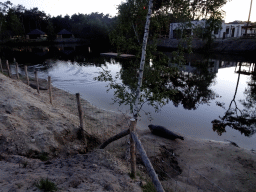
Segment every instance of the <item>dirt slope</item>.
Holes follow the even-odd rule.
[[[127,129],[127,121],[123,115],[104,111],[93,107],[87,102],[82,100],[86,121],[84,125],[88,135],[85,140],[79,140],[77,134],[79,122],[75,96],[53,87],[53,105],[49,104],[48,91],[41,91],[39,96],[37,91],[19,81],[11,79],[0,74],[0,191],[40,191],[34,184],[41,178],[48,178],[56,184],[59,191],[141,191],[139,185],[141,177],[145,178],[147,174],[138,154],[138,172],[139,176],[137,180],[133,180],[128,176],[129,168],[124,159],[128,154],[126,150],[127,146],[114,144],[108,151],[101,150],[85,153],[105,139],[123,129]],[[212,182],[226,191],[239,192],[256,191],[256,156],[255,152],[236,147],[227,142],[220,142],[205,140],[197,140],[186,136],[184,141],[178,140],[172,141],[152,135],[149,130],[138,130],[138,134],[166,190],[191,191],[220,191]],[[110,128],[105,130],[104,126]],[[172,176],[171,180],[167,175]]]
[[[90,110],[84,115],[88,118],[85,124],[85,128],[89,131],[94,126],[97,134],[91,135],[90,132],[85,139],[78,139],[78,132],[79,122],[75,96],[54,87],[54,91],[53,106],[49,102],[48,91],[41,91],[39,96],[36,90],[19,81],[6,77],[0,73],[0,178],[0,191],[40,191],[34,184],[41,178],[48,178],[56,184],[59,191],[141,191],[139,184],[132,180],[128,175],[129,171],[128,168],[112,155],[103,150],[95,150],[90,153],[85,153],[97,145],[103,139],[99,137],[103,132],[98,131],[96,126],[101,124],[101,115],[104,111],[97,109]],[[112,123],[112,129],[119,127],[115,124],[121,125],[121,115],[116,114],[118,121]],[[91,117],[92,113],[98,113],[99,120]],[[109,116],[108,122],[112,121],[114,116]],[[87,103],[88,109],[91,105]],[[87,101],[82,100],[83,104]]]

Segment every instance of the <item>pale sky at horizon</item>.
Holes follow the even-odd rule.
[[[35,7],[38,7],[42,11],[53,16],[61,15],[64,16],[67,14],[71,16],[76,13],[89,14],[93,12],[97,12],[107,14],[109,14],[113,16],[117,13],[116,6],[120,4],[126,0],[112,0],[108,1],[104,0],[74,0],[70,1],[60,0],[9,0],[15,5],[20,4],[24,6],[28,9]],[[250,4],[251,0],[232,0],[226,4],[223,8],[224,11],[226,11],[225,22],[231,22],[236,20],[247,21],[248,19]],[[256,6],[254,1],[252,7],[250,20],[253,22],[256,22]],[[5,2],[8,0],[0,0],[0,2]],[[72,5],[69,4],[72,2]]]

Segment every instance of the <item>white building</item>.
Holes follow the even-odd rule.
[[[171,23],[170,26],[169,38],[172,39],[176,39],[180,37],[181,33],[184,34],[184,33],[188,35],[194,36],[195,30],[203,32],[204,27],[205,29],[206,24],[206,20],[201,20],[199,21],[192,21],[191,24],[187,23]],[[222,27],[221,29],[217,31],[213,31],[212,34],[217,38],[222,38],[239,37],[243,36],[244,33],[245,35],[245,31],[247,24],[236,21],[231,23],[226,23],[222,22]],[[256,33],[256,28],[249,27],[247,31],[247,34],[254,36]],[[197,33],[198,38],[200,38],[200,33],[201,32]]]

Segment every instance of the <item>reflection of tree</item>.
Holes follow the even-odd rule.
[[[212,99],[216,96],[213,91],[209,89],[209,86],[213,81],[215,74],[208,72],[208,64],[204,63],[198,66],[191,72],[185,72],[182,68],[178,70],[173,68],[174,67],[161,66],[163,73],[159,74],[160,68],[157,69],[149,67],[149,66],[145,68],[144,77],[143,87],[144,93],[148,93],[147,101],[152,105],[156,104],[161,106],[171,101],[177,107],[181,104],[184,108],[189,110],[193,109],[195,110],[200,104],[204,104],[210,102],[208,101]],[[127,62],[127,64],[123,63],[122,68],[120,72],[120,77],[122,80],[122,82],[131,92],[135,90],[136,75],[137,71],[135,66]],[[162,103],[158,101],[165,101]]]
[[[255,114],[256,106],[256,67],[254,63],[254,71],[252,73],[251,79],[249,83],[248,81],[248,85],[249,87],[245,90],[244,94],[246,95],[246,99],[241,101],[241,102],[246,109],[249,110],[253,110],[255,111],[251,111]]]
[[[172,68],[165,65],[156,65],[151,68],[148,62],[144,69],[143,79],[143,83],[141,89],[142,90],[140,100],[140,108],[146,103],[154,107],[156,111],[162,106],[166,104],[169,100],[169,98],[176,92],[171,88],[169,86],[169,82],[168,77],[174,73],[175,69]],[[101,81],[110,81],[109,88],[111,89],[115,89],[114,96],[113,100],[121,105],[128,105],[132,108],[130,100],[135,99],[134,94],[136,90],[138,74],[136,63],[136,59],[134,60],[122,60],[122,67],[119,73],[113,79],[110,75],[108,71],[104,71],[97,79]]]
[[[250,91],[246,90],[244,94],[248,94],[247,98],[246,99],[241,101],[245,109],[242,110],[238,108],[236,101],[235,101],[239,83],[241,71],[241,64],[240,62],[239,66],[237,83],[233,99],[231,101],[228,109],[223,117],[220,117],[220,121],[216,119],[212,121],[213,126],[213,130],[217,132],[219,136],[220,135],[224,132],[226,132],[226,126],[229,126],[239,131],[246,136],[250,136],[254,134],[256,131],[255,126],[256,128],[256,114],[255,116],[256,108],[256,98],[255,85],[250,87]],[[223,105],[219,104],[218,105],[222,107],[222,106]]]
[[[207,69],[208,65],[205,64],[207,63],[204,63],[200,65],[197,65],[197,68],[192,72],[188,72],[180,71],[174,76],[170,79],[173,87],[174,89],[178,90],[178,93],[172,97],[173,104],[177,107],[180,104],[182,104],[184,108],[189,110],[193,109],[194,110],[201,104],[206,104],[210,101],[208,100],[214,99],[215,95],[213,91],[209,89],[210,84],[212,83],[215,76],[215,74],[214,73],[210,73]]]

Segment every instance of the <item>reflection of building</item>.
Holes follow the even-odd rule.
[[[35,53],[42,52],[49,52],[49,47],[42,46],[38,46],[32,47],[34,46],[30,46],[28,47],[16,48],[12,48],[12,51],[27,52]]]
[[[236,66],[237,64],[237,62],[231,61],[224,61],[220,60],[210,59],[209,61],[208,70],[209,72],[213,72],[217,73],[218,71],[218,69],[222,68],[226,68]]]
[[[57,47],[59,51],[65,54],[66,55],[68,55],[72,53],[76,50],[75,46],[67,45],[58,45]]]
[[[183,34],[190,36],[197,37],[201,38],[205,28],[206,28],[206,20],[201,20],[199,21],[193,21],[190,23],[171,23],[170,25],[170,29],[169,38],[172,39],[176,39],[180,38],[182,34],[185,35]],[[247,33],[251,36],[255,36],[256,34],[256,29],[251,26],[246,27],[248,25],[244,22],[235,21],[230,23],[226,23],[222,22],[222,24],[221,29],[217,31],[213,31],[212,34],[217,38],[242,37],[245,33],[245,29],[248,28]]]
[[[256,68],[255,64],[256,65],[255,63],[251,63],[241,62],[242,63],[237,63],[237,68],[236,66],[235,72],[238,73],[246,75],[256,74]]]
[[[47,37],[46,33],[38,29],[36,29],[30,32],[26,35],[26,39],[36,40],[40,39],[42,40],[46,40],[47,38]]]
[[[187,65],[182,66],[182,71],[189,73],[193,73],[197,71],[198,71],[197,65],[205,65],[207,66],[207,70],[211,73],[218,73],[218,69],[223,68],[233,67],[237,65],[238,62],[230,61],[226,61],[211,59],[207,60],[197,60],[193,62],[188,61]]]

